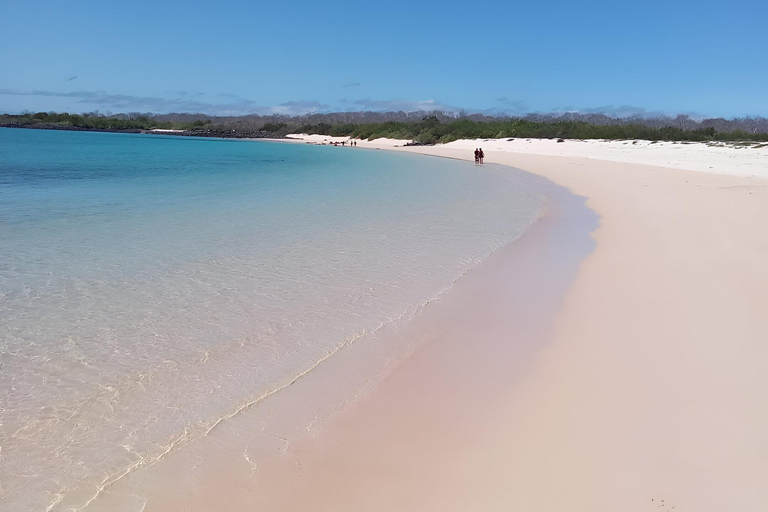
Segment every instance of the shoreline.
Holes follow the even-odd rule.
[[[484,146],[488,149],[528,154],[593,158],[593,150],[603,151],[607,148],[612,148],[612,154],[598,158],[603,160],[654,165],[662,167],[730,174],[723,163],[717,168],[708,164],[707,160],[700,159],[692,165],[695,155],[704,151],[703,157],[723,157],[722,151],[729,153],[728,158],[738,157],[742,166],[745,160],[750,160],[750,165],[762,170],[763,163],[768,157],[768,143],[754,140],[713,140],[709,141],[626,139],[580,139],[508,137],[497,139],[461,139],[445,144],[425,144],[406,139],[377,138],[371,141],[347,136],[313,135],[289,133],[282,137],[273,132],[242,132],[211,128],[197,130],[146,128],[93,128],[42,123],[27,125],[5,122],[0,128],[66,131],[78,131],[103,133],[155,135],[229,140],[234,139],[273,142],[304,143],[316,145],[332,145],[334,141],[354,141],[362,147],[373,149],[391,149],[403,147],[446,148],[469,148],[468,144]],[[668,151],[663,158],[653,159],[658,149],[671,149],[678,153],[670,159]],[[639,150],[649,150],[639,158],[637,154],[626,158],[630,154]],[[762,174],[762,178],[768,178],[768,174]]]
[[[42,123],[30,125],[25,125],[10,123],[0,124],[0,128],[63,131],[68,131],[125,134],[161,135],[168,136],[191,137],[205,139],[233,139],[252,140],[269,139],[276,134],[266,132],[232,132],[228,130],[212,130],[210,129],[198,131],[171,129],[163,129],[127,128],[123,129],[113,128],[97,128],[70,126]],[[282,139],[270,139],[273,140],[284,140]]]
[[[488,151],[503,155],[532,155],[581,159],[585,161],[597,160],[699,172],[768,179],[768,145],[751,147],[728,143],[673,141],[579,139],[564,140],[512,138],[498,139],[464,139],[441,145],[407,145],[413,141],[400,139],[376,139],[372,141],[330,136],[299,134],[288,134],[284,139],[252,139],[279,142],[302,143],[318,145],[329,145],[335,142],[355,140],[360,148],[377,149],[391,149],[460,160],[469,160],[474,148],[481,147]]]
[[[508,164],[551,179],[588,199],[586,204],[602,217],[600,227],[593,234],[598,246],[585,262],[556,321],[555,334],[528,377],[509,398],[506,423],[485,441],[486,455],[498,465],[494,479],[498,507],[534,510],[646,510],[662,506],[684,510],[713,511],[727,509],[762,511],[768,503],[768,463],[764,433],[768,427],[768,399],[759,390],[768,387],[768,378],[762,369],[768,361],[768,317],[763,313],[768,307],[768,233],[762,224],[768,215],[768,165],[741,167],[731,158],[730,175],[674,169],[603,160],[598,147],[590,159],[486,150],[486,161]],[[477,141],[465,141],[440,149],[420,148],[419,152],[458,156]]]
[[[424,338],[414,353],[400,362],[381,384],[330,421],[329,427],[317,437],[304,439],[282,456],[265,461],[259,484],[260,493],[235,504],[235,508],[250,506],[266,510],[452,510],[451,485],[467,485],[466,475],[455,474],[484,436],[499,406],[499,399],[516,386],[534,363],[551,335],[552,319],[559,310],[584,258],[589,255],[595,246],[589,234],[597,227],[598,217],[583,204],[585,199],[549,182],[547,214],[524,235],[485,259],[459,282],[454,290],[406,327],[404,336]],[[513,172],[508,167],[500,166],[499,172]]]
[[[768,384],[763,368],[768,360],[768,320],[763,313],[768,305],[768,236],[760,221],[768,217],[768,180],[747,171],[745,177],[663,168],[601,159],[529,154],[486,149],[486,161],[523,169],[587,198],[587,206],[601,217],[594,251],[583,261],[556,314],[541,321],[548,329],[511,378],[503,364],[511,361],[497,342],[484,358],[472,359],[460,335],[483,330],[469,299],[451,312],[454,321],[472,323],[469,332],[457,328],[454,342],[438,343],[433,337],[441,322],[426,327],[426,342],[408,358],[390,362],[384,380],[316,432],[296,443],[268,433],[273,453],[257,465],[247,440],[265,436],[253,421],[249,427],[229,421],[202,453],[173,454],[164,464],[141,472],[141,481],[120,482],[85,510],[113,510],[133,506],[137,488],[156,498],[144,510],[195,510],[262,505],[278,510],[554,510],[618,509],[643,511],[663,507],[685,510],[763,510],[768,501],[764,432],[768,429],[768,399],[760,393]],[[376,147],[376,142],[358,146],[464,159],[476,140],[438,147],[395,148],[390,140]],[[485,261],[486,280],[462,279],[464,286],[478,280],[476,293],[486,300],[494,284],[503,284],[502,272]],[[498,336],[510,335],[509,326],[500,328]]]
[[[588,232],[595,227],[596,218],[583,204],[583,200],[546,180],[526,173],[521,176],[548,197],[547,213],[519,238],[494,252],[454,282],[452,288],[424,306],[418,314],[403,324],[388,326],[359,344],[351,344],[281,391],[279,400],[265,400],[256,408],[242,411],[239,415],[221,423],[206,436],[170,454],[157,464],[127,475],[107,488],[85,510],[121,510],[135,506],[135,496],[147,497],[146,510],[202,510],[223,506],[233,509],[254,506],[248,497],[259,493],[264,481],[272,472],[267,468],[272,460],[285,460],[307,440],[322,439],[336,418],[376,391],[378,384],[443,332],[442,325],[450,321],[463,323],[462,311],[468,307],[479,308],[483,305],[496,314],[488,317],[489,322],[503,320],[498,308],[515,300],[519,325],[508,323],[498,334],[514,329],[528,339],[515,347],[522,366],[541,340],[538,331],[547,327],[542,318],[551,316],[575,273],[576,265],[592,247]],[[514,279],[529,285],[524,291],[511,287],[495,291],[497,301],[483,294],[502,285],[497,278],[500,272],[506,275],[506,283]],[[550,268],[551,272],[538,271],[528,275],[528,270],[537,266]],[[535,320],[522,319],[524,313],[537,314]],[[562,220],[553,218],[558,209],[563,209]],[[333,404],[332,410],[324,411],[321,403]],[[534,298],[538,305],[523,306]],[[473,320],[474,327],[487,328]],[[467,289],[475,296],[467,300]],[[498,172],[511,172],[499,166]],[[506,272],[511,264],[514,271]],[[183,477],[193,474],[195,479]]]
[[[395,428],[406,419],[391,416],[413,404],[412,413],[436,410],[438,422],[423,422],[440,430],[443,399],[435,369],[446,355],[410,359],[377,389],[377,395],[352,408],[335,425],[335,432],[308,449],[301,487],[283,489],[293,510],[487,510],[647,510],[660,508],[716,512],[727,508],[758,512],[768,506],[768,464],[764,431],[768,431],[768,398],[760,390],[767,388],[768,340],[768,233],[762,224],[768,217],[768,167],[731,163],[724,175],[701,169],[684,170],[612,161],[597,148],[590,158],[527,154],[486,148],[486,161],[509,165],[547,178],[587,198],[587,205],[601,217],[600,226],[593,234],[598,246],[585,260],[554,322],[552,337],[537,356],[531,369],[498,399],[482,433],[466,446],[451,438],[438,440],[443,464],[452,468],[441,481],[408,470],[405,479],[396,472],[404,466],[428,467],[428,459],[418,458],[418,452],[397,453],[399,444],[386,444],[389,434],[376,420]],[[462,141],[440,147],[400,148],[396,150],[465,159],[479,141]],[[438,432],[426,430],[414,422],[400,441],[431,443]],[[413,374],[424,376],[437,388],[424,396],[406,385]],[[376,459],[366,447],[381,443],[391,449]],[[459,405],[452,412],[459,415],[474,412]],[[371,438],[366,431],[379,428],[382,438]],[[366,489],[354,494],[347,489]]]

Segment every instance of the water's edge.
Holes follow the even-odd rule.
[[[536,186],[503,170],[404,155],[367,154],[346,150],[105,134],[0,132],[0,237],[1,323],[8,329],[0,337],[3,393],[0,397],[1,505],[23,509],[77,510],[114,484],[184,454],[195,439],[210,439],[256,409],[268,428],[289,432],[292,427],[264,413],[298,385],[330,367],[344,368],[331,391],[284,417],[311,435],[356,396],[363,394],[422,341],[397,335],[464,279],[460,277],[525,230],[543,210]],[[250,461],[269,456],[266,444],[264,453],[247,455]]]
[[[583,204],[585,199],[543,178],[510,167],[496,166],[503,172],[520,173],[535,182],[546,199],[546,210],[521,236],[491,253],[457,277],[449,287],[396,320],[344,342],[311,367],[277,388],[238,408],[234,413],[223,418],[202,438],[164,460],[165,467],[147,465],[118,484],[106,482],[88,502],[88,511],[131,509],[140,495],[143,507],[155,503],[181,503],[190,496],[206,491],[214,502],[234,492],[231,485],[224,485],[225,493],[221,495],[221,470],[232,471],[224,480],[234,483],[268,472],[274,461],[280,461],[304,440],[322,440],[325,432],[344,411],[359,403],[413,354],[434,340],[446,309],[455,308],[473,287],[489,285],[482,282],[495,273],[508,275],[503,280],[526,281],[526,286],[512,293],[520,311],[508,313],[520,323],[511,333],[541,331],[525,339],[512,356],[514,371],[521,372],[546,341],[549,321],[556,312],[574,278],[579,265],[595,246],[589,234],[597,225],[597,216]],[[165,477],[195,474],[195,479],[178,483],[178,488],[169,493],[166,485],[156,485]],[[268,492],[256,479],[250,492]],[[214,479],[218,484],[202,484],[200,478]],[[267,400],[279,391],[282,397],[281,401]]]

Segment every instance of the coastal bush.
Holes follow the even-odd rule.
[[[768,142],[768,119],[751,117],[728,120],[719,118],[696,121],[684,116],[651,119],[641,118],[621,119],[600,115],[572,114],[556,116],[531,114],[523,118],[495,118],[476,114],[457,117],[438,112],[434,114],[353,112],[349,113],[313,114],[298,117],[272,116],[211,117],[200,114],[130,114],[104,115],[98,112],[79,114],[25,111],[18,115],[0,114],[0,125],[11,126],[117,131],[151,129],[156,128],[186,130],[193,134],[238,137],[256,136],[260,133],[281,136],[293,132],[338,136],[349,136],[369,140],[383,137],[414,140],[425,144],[444,143],[459,139],[518,137],[523,138],[635,140],[666,141],[743,141]]]
[[[301,125],[301,132],[327,135],[348,136],[371,140],[382,137],[401,139],[411,139],[424,144],[444,143],[459,139],[496,138],[517,137],[525,138],[574,139],[640,140],[663,141],[754,140],[759,141],[768,140],[768,134],[750,134],[742,130],[736,130],[732,132],[719,132],[713,126],[686,130],[677,126],[668,125],[659,127],[651,127],[637,123],[617,125],[599,125],[581,121],[536,122],[520,119],[487,122],[462,119],[446,122],[430,117],[417,122],[390,121],[381,123],[355,124],[348,123],[333,125],[321,123],[314,125]]]
[[[279,131],[283,128],[287,126],[286,123],[272,122],[268,122],[263,125],[262,130],[268,132],[274,133]],[[198,122],[200,121],[195,121]]]

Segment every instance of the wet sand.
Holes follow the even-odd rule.
[[[377,485],[404,486],[398,507],[421,495],[424,484],[436,485],[445,480],[453,466],[443,464],[444,458],[464,457],[470,447],[484,438],[491,416],[502,410],[497,404],[523,376],[551,335],[552,318],[559,309],[581,262],[595,245],[589,234],[597,225],[597,216],[584,206],[584,200],[540,177],[526,175],[547,198],[547,214],[519,239],[497,251],[459,279],[453,288],[426,306],[410,320],[353,343],[269,399],[223,422],[206,437],[186,445],[150,467],[141,468],[104,489],[84,510],[272,510],[337,509],[347,503],[351,508],[368,502]],[[333,455],[343,455],[333,472],[322,467],[324,449],[333,445]],[[347,487],[350,471],[362,481]],[[365,424],[344,426],[362,415]],[[321,496],[326,489],[335,489],[333,499]],[[518,172],[498,165],[494,172]]]

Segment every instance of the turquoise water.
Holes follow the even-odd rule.
[[[539,215],[544,201],[530,184],[511,173],[455,161],[355,148],[139,135],[0,129],[0,510],[41,510],[84,488],[93,487],[206,432],[219,419],[294,378],[352,340],[365,343],[365,333],[412,314],[494,250],[519,236]]]

